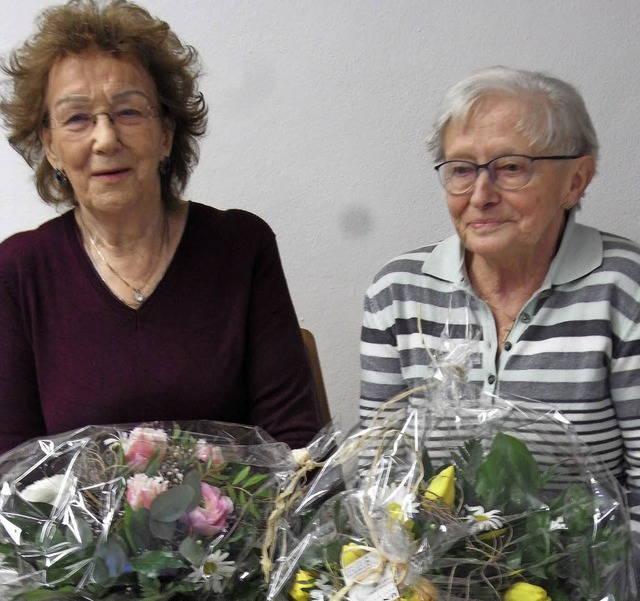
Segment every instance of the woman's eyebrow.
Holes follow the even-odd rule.
[[[109,99],[112,101],[120,101],[128,98],[132,96],[141,96],[150,102],[151,100],[147,94],[141,90],[131,89],[129,90],[124,90],[116,93]],[[54,107],[70,103],[77,103],[90,104],[90,97],[83,95],[70,95],[59,99],[55,102]]]

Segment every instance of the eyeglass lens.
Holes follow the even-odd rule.
[[[452,194],[468,192],[473,186],[482,168],[487,169],[490,180],[496,185],[507,190],[516,190],[527,184],[531,179],[533,162],[530,158],[516,155],[510,155],[497,158],[481,166],[469,161],[450,161],[443,164],[439,167],[438,172],[442,185]]]

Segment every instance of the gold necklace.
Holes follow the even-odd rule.
[[[481,298],[481,300],[487,304],[494,314],[494,318],[497,313],[501,313],[505,315],[505,316],[512,321],[508,327],[504,326],[499,329],[502,331],[507,330],[502,340],[501,346],[504,346],[515,324],[517,317],[513,317],[504,310],[499,310],[491,304],[487,299]]]
[[[142,291],[147,285],[156,272],[164,251],[169,233],[168,226],[168,215],[164,212],[164,224],[160,250],[158,257],[153,269],[141,286],[136,287],[131,284],[119,274],[115,268],[109,263],[97,244],[91,232],[86,225],[80,212],[78,212],[79,219],[82,225],[82,229],[86,231],[92,246],[107,268],[123,283],[132,291],[133,299],[139,304],[144,303],[148,297]]]

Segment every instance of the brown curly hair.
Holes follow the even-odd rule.
[[[143,66],[155,84],[162,115],[173,128],[173,142],[168,169],[163,169],[161,176],[162,200],[168,208],[177,203],[199,158],[198,138],[206,132],[207,106],[197,87],[197,79],[200,74],[198,53],[192,46],[183,45],[165,22],[151,16],[147,10],[127,0],[71,0],[66,4],[45,9],[38,18],[36,33],[10,55],[0,66],[11,79],[10,93],[0,100],[0,108],[8,134],[9,143],[35,171],[36,184],[39,195],[49,204],[77,204],[70,185],[61,185],[55,180],[53,167],[47,162],[40,136],[41,129],[48,126],[48,116],[45,102],[48,73],[59,57],[96,48],[119,57],[133,57]]]

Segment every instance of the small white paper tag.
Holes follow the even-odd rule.
[[[376,568],[382,568],[382,560],[380,555],[376,551],[372,551],[357,559],[342,569],[342,573],[346,584],[349,584],[355,581],[366,584],[373,584],[380,578],[381,574],[379,571],[372,571]],[[370,575],[364,576],[367,572],[372,572]]]
[[[386,567],[382,576],[378,582],[372,585],[354,584],[350,590],[348,596],[351,601],[396,601],[400,599],[400,594],[393,580],[389,567]]]
[[[381,567],[381,557],[377,552],[372,551],[348,565],[342,571],[345,584],[352,585],[347,596],[352,601],[395,601],[401,598],[393,579],[388,565],[381,574],[375,569]]]

